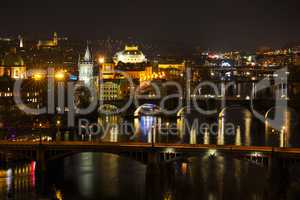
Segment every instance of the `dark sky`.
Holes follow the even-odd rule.
[[[148,42],[159,41],[174,43],[185,43],[189,45],[199,45],[204,48],[233,50],[231,49],[254,49],[259,46],[281,47],[289,42],[300,42],[300,0],[294,0],[184,0],[155,0],[149,1],[135,0],[15,0],[1,2],[0,15],[0,35],[24,33],[31,36],[37,35],[46,36],[55,31],[75,39],[103,39],[109,35],[113,38],[123,39],[130,36],[136,39]]]

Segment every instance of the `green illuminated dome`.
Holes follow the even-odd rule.
[[[11,52],[5,56],[4,57],[2,60],[1,65],[5,67],[20,67],[25,65],[24,62],[24,61],[21,56],[14,52]]]

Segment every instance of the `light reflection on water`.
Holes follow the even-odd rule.
[[[36,181],[35,176],[35,162],[33,162],[26,164],[22,164],[7,168],[0,168],[0,199],[30,199],[35,198],[35,185]]]
[[[264,170],[240,160],[217,156],[214,160],[207,156],[201,156],[189,159],[183,163],[177,163],[170,169],[161,169],[157,172],[152,172],[147,176],[148,167],[129,159],[110,154],[92,153],[82,153],[65,159],[62,166],[57,167],[55,172],[49,172],[55,179],[49,181],[61,190],[65,199],[77,200],[82,199],[173,199],[209,199],[213,200],[228,199],[264,200],[267,191],[266,174]],[[300,146],[300,141],[295,133],[293,115],[287,111],[283,123],[284,129],[278,132],[273,130],[266,124],[261,123],[254,119],[249,111],[241,108],[228,109],[220,116],[208,118],[198,115],[192,115],[171,119],[155,116],[144,116],[127,121],[134,127],[128,134],[122,134],[123,129],[119,125],[127,120],[119,116],[113,116],[99,117],[98,122],[107,126],[108,134],[104,135],[103,140],[113,142],[130,140],[148,142],[168,142],[212,144],[256,145],[287,146]],[[25,176],[7,176],[8,171],[0,171],[0,175],[6,173],[0,180],[0,199],[5,199],[9,195],[14,195],[15,199],[33,199],[35,188],[35,178],[30,169],[21,167],[12,170],[12,173],[29,174]],[[177,130],[176,135],[159,135],[162,128],[174,123]],[[208,123],[203,129],[191,126],[194,119],[199,120],[199,124]],[[228,134],[228,123],[233,123],[233,134]]]
[[[109,124],[111,128],[109,130],[104,140],[113,142],[120,141],[131,141],[146,142],[151,143],[153,139],[156,142],[170,142],[196,144],[216,144],[220,145],[229,144],[242,145],[251,146],[249,145],[259,146],[263,145],[274,146],[287,147],[300,145],[300,141],[298,136],[295,132],[295,127],[298,127],[297,119],[294,114],[289,111],[285,112],[281,130],[276,131],[268,125],[268,123],[261,122],[254,118],[249,110],[239,107],[231,107],[223,110],[219,116],[208,117],[197,114],[191,114],[187,116],[181,114],[180,117],[168,119],[157,116],[141,116],[132,120],[123,119],[119,116],[109,117],[104,121],[99,118],[98,122]],[[131,126],[126,132],[118,126],[123,122],[125,122]],[[168,132],[166,127],[175,127]]]

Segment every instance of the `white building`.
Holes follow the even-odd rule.
[[[81,61],[79,58],[79,65],[78,63],[79,69],[79,80],[83,82],[88,87],[92,87],[93,81],[94,83],[93,70],[93,60],[91,54],[91,53],[88,46],[87,46],[85,54],[83,59]]]
[[[121,51],[116,53],[114,57],[114,62],[117,64],[122,63],[126,64],[131,63],[143,63],[147,62],[147,60],[145,56],[138,48],[138,46],[125,46],[125,50]]]

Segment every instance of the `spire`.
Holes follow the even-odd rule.
[[[92,59],[88,44],[87,45],[86,51],[84,57],[84,61],[89,62],[91,62]]]
[[[24,47],[23,40],[22,36],[20,35],[18,36],[19,42],[19,47],[22,48]]]

